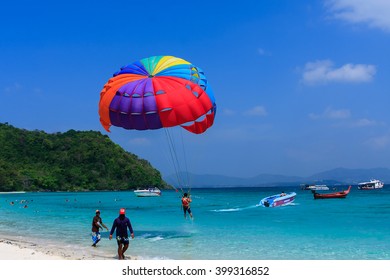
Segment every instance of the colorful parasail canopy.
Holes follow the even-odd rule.
[[[213,93],[202,70],[189,62],[173,56],[153,56],[133,63],[121,68],[105,85],[100,94],[99,110],[100,120],[104,128],[109,131],[111,125],[128,129],[145,130],[166,127],[181,126],[191,132],[198,134],[205,132],[213,124],[216,111],[216,105]]]

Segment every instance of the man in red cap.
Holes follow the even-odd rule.
[[[119,212],[119,217],[114,220],[113,225],[111,229],[109,239],[111,240],[113,234],[116,228],[116,236],[118,247],[118,259],[125,259],[124,253],[128,248],[129,244],[129,240],[127,228],[128,228],[131,234],[132,239],[134,239],[134,234],[132,226],[130,221],[125,215],[125,209],[121,208]]]

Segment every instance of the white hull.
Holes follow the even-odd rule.
[[[384,183],[378,180],[370,180],[370,182],[363,182],[358,184],[358,189],[364,190],[379,189],[383,188],[384,184]]]
[[[307,190],[330,190],[328,189],[330,188],[325,185],[305,185],[301,188]]]
[[[8,192],[0,192],[0,194],[16,194],[27,193],[24,191],[12,191]]]
[[[329,190],[329,187],[328,187],[324,185],[315,185],[313,186],[309,186],[308,189],[311,190]]]
[[[257,206],[270,207],[274,207],[283,206],[287,205],[291,203],[295,200],[296,193],[294,192],[290,192],[292,193],[288,193],[283,196],[280,194],[275,195],[264,198],[263,198]]]
[[[161,191],[159,189],[155,188],[149,188],[151,189],[135,190],[134,189],[134,194],[139,197],[154,197],[161,196]]]

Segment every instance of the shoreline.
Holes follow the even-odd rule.
[[[35,248],[34,249],[35,244],[30,244],[18,241],[6,239],[7,238],[0,237],[0,260],[67,260],[66,256],[60,255],[50,251],[44,252]]]
[[[0,260],[117,260],[117,255],[103,255],[94,248],[89,248],[86,250],[83,248],[78,249],[61,248],[59,245],[53,246],[45,244],[44,240],[40,243],[32,241],[25,241],[12,238],[8,236],[0,235]],[[138,257],[127,255],[125,260],[135,260],[139,259]]]

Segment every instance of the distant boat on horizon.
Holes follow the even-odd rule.
[[[372,179],[368,182],[362,182],[358,184],[358,189],[363,190],[381,189],[383,188],[384,184],[382,181],[376,179]]]
[[[316,193],[315,190],[312,190],[314,198],[315,199],[322,199],[339,198],[346,198],[346,197],[349,193],[352,187],[353,186],[349,186],[347,190],[337,192],[329,193]]]
[[[15,194],[26,193],[26,191],[11,191],[7,192],[0,192],[0,194]]]
[[[302,189],[307,190],[330,190],[328,189],[330,188],[325,185],[310,185],[306,184],[302,186]]]
[[[140,189],[134,190],[134,194],[139,197],[152,197],[161,196],[161,190],[156,187],[149,187],[151,188],[144,189]]]

